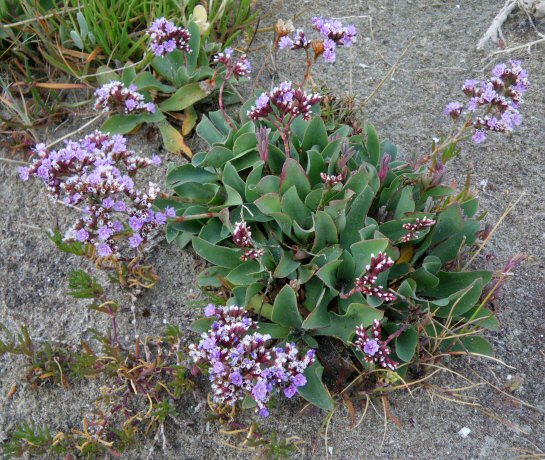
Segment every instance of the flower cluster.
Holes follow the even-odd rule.
[[[326,187],[332,187],[338,184],[342,184],[344,179],[342,174],[334,175],[327,175],[326,173],[322,172],[320,176]]]
[[[312,44],[311,40],[307,39],[306,35],[302,29],[296,29],[293,39],[286,35],[280,38],[278,47],[281,49],[308,49]]]
[[[99,257],[119,256],[119,241],[127,236],[130,247],[137,248],[146,241],[150,232],[159,225],[165,224],[168,217],[175,217],[174,208],[168,208],[164,213],[152,211],[152,207],[160,188],[151,182],[147,192],[140,191],[135,186],[133,178],[139,170],[161,162],[160,158],[156,155],[151,159],[140,157],[126,147],[126,139],[120,135],[110,135],[97,131],[76,142],[68,140],[64,147],[58,150],[47,150],[44,144],[38,144],[34,150],[35,157],[30,166],[21,168],[19,172],[21,179],[26,181],[32,176],[41,179],[44,183],[51,198],[73,206],[83,205],[82,216],[67,233],[65,239],[91,244],[95,249]]]
[[[256,248],[251,239],[251,228],[247,225],[245,221],[235,222],[235,227],[233,231],[233,242],[239,247],[243,249],[243,254],[240,259],[244,261],[261,258],[264,255],[264,249]]]
[[[179,49],[187,53],[192,53],[189,43],[191,36],[190,32],[186,29],[177,26],[163,17],[154,21],[146,33],[150,38],[151,41],[150,46],[151,51],[157,56],[163,56],[172,52],[177,49]]]
[[[225,80],[229,80],[233,75],[237,81],[242,77],[248,77],[251,72],[251,65],[245,53],[238,58],[233,57],[234,50],[230,48],[226,48],[223,52],[218,53],[214,58],[214,62],[224,64],[226,68],[225,75]]]
[[[311,110],[312,106],[320,102],[322,98],[319,94],[309,93],[299,88],[294,89],[291,82],[285,81],[273,89],[270,94],[262,93],[257,99],[255,103],[247,113],[249,118],[253,120],[257,120],[261,118],[267,118],[269,114],[273,114],[278,120],[282,121],[286,116],[291,115],[292,119],[300,115],[306,120],[311,119]]]
[[[371,329],[371,337],[367,332],[363,324],[356,328],[356,335],[357,339],[354,343],[355,347],[364,354],[364,359],[370,363],[375,363],[384,368],[388,368],[394,371],[397,367],[398,363],[389,358],[391,351],[388,345],[388,340],[385,341],[381,340],[381,331],[382,329],[379,321],[375,320]]]
[[[314,17],[312,20],[314,27],[320,34],[323,38],[324,58],[327,62],[335,62],[336,58],[336,47],[338,46],[351,47],[356,40],[357,32],[353,25],[344,26],[339,20],[325,20],[320,17]]]
[[[351,47],[356,40],[357,32],[353,25],[345,26],[338,20],[325,20],[320,17],[313,17],[312,22],[314,27],[320,34],[322,38],[312,40],[308,39],[304,31],[300,29],[296,30],[292,38],[287,35],[293,31],[293,25],[287,27],[285,23],[277,24],[275,28],[277,35],[277,44],[280,49],[290,49],[292,50],[303,49],[307,50],[312,47],[315,60],[322,54],[327,62],[335,62],[336,58],[336,49],[338,46]]]
[[[95,110],[106,112],[122,111],[126,114],[132,114],[142,112],[155,113],[156,109],[155,104],[150,102],[146,103],[142,94],[137,91],[137,87],[131,84],[128,88],[120,81],[111,81],[99,88],[95,91],[94,95],[96,99],[94,105]]]
[[[376,257],[372,253],[371,258],[371,263],[366,266],[366,272],[364,276],[355,280],[355,287],[345,295],[341,294],[341,298],[347,298],[360,291],[362,294],[374,296],[386,302],[391,302],[396,300],[396,296],[392,293],[384,290],[383,286],[376,285],[377,280],[379,275],[392,267],[394,263],[392,259],[382,252],[379,252]]]
[[[401,226],[409,232],[401,238],[401,242],[407,242],[412,240],[418,237],[418,231],[422,230],[422,229],[431,227],[431,226],[435,225],[436,221],[425,216],[421,219],[417,217],[414,223],[408,223]]]
[[[475,130],[473,137],[475,143],[484,142],[487,132],[510,132],[522,122],[519,108],[523,101],[523,95],[527,90],[529,85],[528,74],[521,66],[519,61],[512,60],[507,64],[499,64],[493,69],[491,78],[483,82],[476,80],[466,80],[462,88],[463,92],[470,98],[466,108],[471,115],[470,124]],[[445,113],[456,120],[461,116],[464,105],[458,102],[451,102],[446,106]]]
[[[298,350],[294,344],[287,343],[285,348],[273,347],[267,344],[271,337],[266,334],[255,333],[247,334],[250,328],[257,329],[258,325],[249,318],[246,310],[237,306],[223,307],[208,305],[205,310],[205,316],[216,318],[208,333],[203,333],[199,345],[190,344],[190,355],[195,363],[205,365],[209,370],[209,376],[212,383],[212,398],[215,403],[232,405],[249,395],[255,400],[259,414],[264,417],[268,416],[267,404],[273,392],[282,390],[286,398],[292,398],[297,392],[299,387],[306,385],[306,379],[303,373],[314,361],[315,350],[309,350],[304,357],[300,359]]]

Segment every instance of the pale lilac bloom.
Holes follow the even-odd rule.
[[[143,238],[137,233],[128,239],[131,247],[136,248],[140,246],[143,241]]]

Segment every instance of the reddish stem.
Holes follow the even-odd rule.
[[[235,128],[232,122],[226,113],[224,106],[223,99],[223,95],[225,87],[225,85],[228,79],[226,74],[226,78],[223,81],[220,87],[219,94],[219,103],[220,109],[224,118],[228,124],[232,129],[236,129]]]

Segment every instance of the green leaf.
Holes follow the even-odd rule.
[[[254,283],[259,280],[260,276],[259,275],[262,271],[260,264],[255,260],[249,260],[239,265],[235,268],[228,274],[226,278],[231,284],[236,285],[248,285]]]
[[[119,76],[114,70],[107,66],[103,65],[98,67],[96,72],[97,76],[97,83],[102,86],[103,85],[111,82],[112,81],[119,81]]]
[[[202,165],[205,166],[211,166],[215,168],[221,168],[229,161],[234,157],[233,152],[229,149],[223,146],[219,145],[214,145],[206,155],[205,159]]]
[[[355,332],[356,327],[362,324],[366,327],[370,327],[375,319],[379,320],[383,318],[384,312],[365,304],[359,303],[351,303],[344,315],[340,315],[334,312],[330,312],[330,326],[317,330],[316,335],[327,336],[331,336],[337,338],[347,344]]]
[[[335,291],[337,290],[337,272],[340,265],[342,264],[343,260],[335,260],[327,263],[319,269],[316,273],[316,275],[326,286]]]
[[[172,93],[176,91],[175,87],[161,83],[158,79],[156,79],[150,72],[146,71],[140,73],[133,79],[132,83],[137,86],[138,90],[156,90],[160,91],[164,93]]]
[[[347,249],[354,243],[360,240],[359,231],[362,227],[374,197],[375,193],[370,186],[366,186],[362,192],[355,198],[351,205],[350,210],[347,215],[345,227],[340,236],[341,236],[340,240],[343,248]]]
[[[306,385],[298,388],[298,392],[305,400],[318,407],[327,411],[330,411],[334,409],[334,402],[329,392],[322,382],[323,367],[317,359],[316,359],[314,363],[305,370],[304,374],[307,381]]]
[[[416,348],[418,340],[418,334],[413,327],[408,329],[395,339],[395,351],[397,355],[402,361],[406,362],[410,362],[413,358]]]
[[[205,98],[207,95],[202,89],[199,83],[190,83],[178,89],[174,94],[157,106],[163,111],[181,111],[201,100]]]
[[[192,52],[186,54],[187,62],[187,70],[189,74],[193,73],[197,67],[201,45],[201,41],[200,30],[198,26],[194,21],[190,21],[188,27],[191,37],[188,44]]]
[[[286,160],[282,169],[280,184],[280,192],[283,193],[287,192],[292,186],[295,186],[301,200],[305,199],[311,189],[309,180],[304,170],[297,160],[290,158]]]
[[[281,213],[281,203],[280,196],[276,193],[269,193],[264,195],[255,201],[255,204],[259,210],[261,212],[266,215],[272,215],[276,213]]]
[[[240,258],[242,255],[242,250],[223,247],[212,244],[203,239],[195,236],[192,240],[192,245],[195,251],[198,255],[211,263],[220,267],[229,268],[233,269],[234,268],[241,264]]]
[[[258,322],[258,327],[259,325],[258,331],[262,334],[266,334],[270,335],[272,339],[283,339],[287,337],[290,331],[289,327],[271,323],[265,322]]]
[[[449,296],[449,303],[444,307],[439,308],[436,313],[437,316],[442,317],[447,317],[451,316],[456,317],[461,315],[475,306],[481,296],[483,285],[482,279],[478,277],[470,286],[463,290]]]
[[[196,167],[191,164],[185,164],[172,169],[167,176],[167,184],[171,187],[175,187],[192,182],[201,184],[209,182],[214,182],[218,180],[217,176],[215,173],[205,170],[204,168]]]
[[[323,211],[318,211],[314,216],[315,220],[314,224],[315,228],[315,239],[314,244],[311,250],[314,254],[320,251],[325,247],[339,242],[337,228],[333,220],[330,215]]]
[[[292,274],[296,270],[298,269],[301,264],[299,261],[295,261],[293,257],[294,254],[293,251],[282,251],[282,256],[274,272],[273,276],[276,278],[285,278]]]
[[[295,292],[289,285],[285,285],[276,296],[273,307],[272,316],[273,321],[278,324],[291,327],[300,328],[302,324],[302,319],[298,309],[297,300]]]
[[[207,332],[211,327],[215,319],[211,318],[204,317],[196,320],[190,325],[190,330],[194,332],[199,333]]]
[[[133,115],[114,115],[108,118],[101,126],[101,131],[113,134],[127,134],[143,123],[155,123],[165,119],[164,113],[157,111],[154,114],[144,113]]]
[[[465,336],[457,339],[453,346],[448,351],[459,352],[466,352],[473,353],[486,356],[493,357],[494,355],[493,349],[491,345],[484,337],[480,336]]]
[[[84,47],[84,45],[82,39],[78,33],[77,31],[73,30],[70,33],[70,37],[71,37],[74,44],[77,48],[83,51]]]
[[[299,220],[300,223],[303,223],[305,219],[311,215],[310,211],[304,204],[299,197],[295,186],[292,186],[287,192],[283,194],[281,202],[282,212],[289,216],[291,218],[295,220]]]
[[[399,219],[404,218],[406,214],[415,211],[415,203],[413,197],[413,187],[409,186],[405,186],[402,190],[394,212],[394,219]]]
[[[326,128],[324,122],[321,117],[313,117],[305,132],[302,145],[302,150],[305,152],[310,150],[314,146],[318,146],[320,150],[324,149],[328,144],[329,141]]]
[[[373,125],[367,122],[366,122],[364,127],[366,136],[366,147],[369,158],[370,163],[375,166],[378,166],[380,158],[380,144],[377,132]]]

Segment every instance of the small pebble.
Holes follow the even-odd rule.
[[[457,433],[463,438],[467,438],[470,433],[471,433],[471,429],[468,428],[468,427],[464,427]]]

